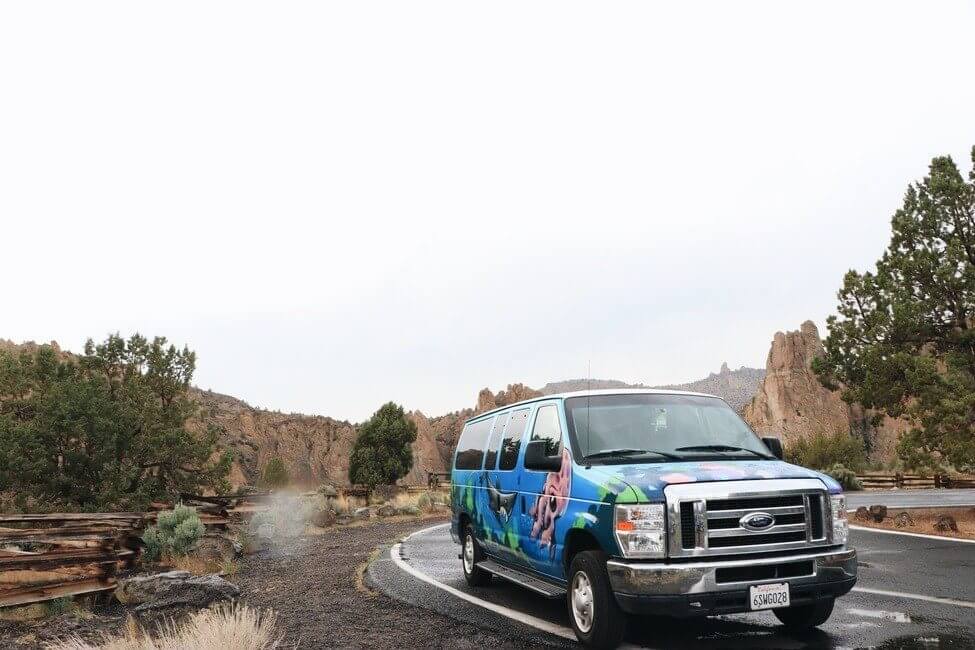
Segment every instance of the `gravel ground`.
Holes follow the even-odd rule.
[[[319,536],[306,537],[282,549],[252,554],[243,561],[240,573],[233,578],[242,588],[245,602],[261,608],[272,608],[278,613],[278,627],[284,634],[285,647],[312,648],[532,648],[538,645],[501,633],[493,633],[439,614],[395,600],[361,586],[360,570],[380,545],[393,542],[416,529],[444,521],[440,516],[419,521],[380,521],[360,526],[332,529]]]
[[[390,598],[361,585],[360,570],[380,546],[393,542],[414,530],[444,521],[442,516],[419,519],[381,520],[331,529],[296,539],[282,546],[248,555],[239,561],[239,572],[227,578],[241,587],[242,601],[252,606],[277,611],[277,628],[283,635],[283,648],[530,648],[536,645],[502,632],[494,633]],[[124,631],[129,610],[104,596],[95,608],[30,621],[0,621],[0,648],[44,648],[48,643],[68,635],[76,635],[90,642],[99,640],[105,634],[118,634]],[[152,630],[164,616],[179,616],[188,612],[168,610],[165,614],[140,617],[140,622]]]

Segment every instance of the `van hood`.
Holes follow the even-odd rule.
[[[801,478],[814,478],[822,481],[830,493],[838,494],[842,492],[840,485],[831,477],[806,468],[779,461],[723,460],[719,461],[698,461],[609,465],[594,465],[589,469],[595,482],[600,483],[607,494],[614,494],[617,502],[658,502],[664,500],[663,490],[667,485],[677,484],[726,481]]]

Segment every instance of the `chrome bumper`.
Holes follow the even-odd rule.
[[[683,595],[733,591],[739,591],[753,584],[787,582],[794,586],[830,583],[848,583],[857,577],[857,557],[854,549],[816,553],[807,553],[776,557],[755,559],[663,564],[634,562],[607,561],[607,570],[613,591],[618,594],[641,595]],[[807,561],[813,560],[813,570],[811,574],[792,577],[760,579],[732,582],[717,582],[716,570],[726,568],[733,569]]]

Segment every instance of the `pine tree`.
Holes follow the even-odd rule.
[[[417,432],[415,423],[405,416],[404,409],[392,401],[383,405],[371,418],[361,425],[350,459],[349,475],[350,481],[354,484],[366,485],[371,489],[378,485],[391,485],[410,471],[413,463],[412,444],[416,439]]]
[[[844,399],[898,417],[907,417],[914,425],[900,440],[897,452],[908,465],[929,465],[945,461],[959,468],[975,463],[975,146],[972,151],[973,168],[966,181],[950,157],[935,157],[925,179],[908,187],[902,207],[893,215],[891,242],[872,272],[848,271],[839,294],[838,316],[828,318],[827,355],[814,366],[827,386],[844,385]]]

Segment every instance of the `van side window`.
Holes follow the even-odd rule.
[[[458,442],[458,450],[455,463],[455,469],[464,470],[481,469],[484,454],[484,450],[494,417],[466,425]]]
[[[503,440],[500,455],[499,470],[511,470],[515,468],[520,448],[521,440],[525,430],[528,417],[530,410],[526,408],[514,411],[509,419],[504,431]]]
[[[498,448],[500,443],[502,431],[509,417],[510,413],[501,413],[495,420],[495,423],[488,448],[485,458],[484,470],[494,470],[496,465],[498,454]]]
[[[556,405],[551,404],[540,407],[537,413],[531,437],[531,441],[542,440],[546,442],[546,453],[550,456],[556,455],[561,450],[561,444],[562,434]]]

